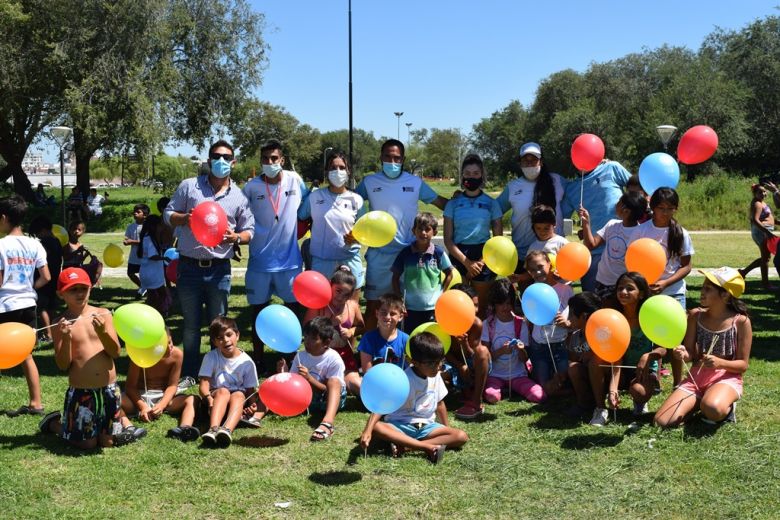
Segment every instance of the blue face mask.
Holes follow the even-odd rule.
[[[269,178],[273,178],[277,177],[282,170],[282,165],[278,164],[262,164],[262,172],[265,176]]]
[[[215,160],[211,160],[211,173],[216,177],[221,179],[229,176],[231,172],[231,163],[222,158]]]
[[[400,163],[393,163],[383,162],[383,173],[389,178],[394,179],[400,176],[401,172],[402,172]]]

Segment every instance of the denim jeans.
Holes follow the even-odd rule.
[[[200,365],[201,329],[202,309],[205,303],[207,324],[211,322],[216,316],[227,313],[228,301],[231,285],[231,271],[230,264],[226,262],[215,264],[209,267],[200,267],[196,264],[188,262],[179,262],[178,269],[177,290],[183,317],[183,336],[184,358],[182,370],[182,375],[197,378]]]
[[[555,371],[565,373],[568,368],[568,354],[566,349],[564,343],[550,343],[549,348],[546,342],[541,344],[531,339],[529,344],[526,348],[530,360],[532,364],[532,376],[535,381],[542,385],[554,376]],[[553,358],[555,362],[555,369],[553,366]]]

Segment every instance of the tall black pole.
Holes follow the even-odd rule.
[[[66,218],[65,196],[64,177],[64,159],[63,148],[64,147],[60,146],[60,150],[61,182],[61,192],[62,214],[62,223],[63,227],[67,227]]]
[[[349,89],[349,150],[348,149],[349,157],[349,161],[351,168],[353,164],[353,101],[352,78],[352,23],[351,0],[348,0],[348,47]]]

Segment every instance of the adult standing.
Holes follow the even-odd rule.
[[[485,179],[483,160],[476,154],[469,154],[463,160],[461,167],[461,186],[464,190],[461,196],[451,199],[446,205],[444,211],[444,243],[454,266],[460,273],[463,279],[476,290],[479,300],[479,315],[483,317],[487,302],[487,293],[492,281],[497,277],[484,263],[482,252],[484,245],[491,236],[501,236],[503,232],[501,209],[497,201],[485,193],[482,189]]]
[[[184,358],[182,374],[190,385],[194,383],[200,366],[201,326],[202,307],[206,306],[206,323],[210,323],[216,316],[226,314],[228,309],[228,298],[231,287],[231,271],[230,262],[235,244],[248,243],[253,237],[254,220],[246,198],[229,176],[235,161],[233,147],[227,141],[219,140],[209,147],[208,172],[181,182],[164,211],[165,223],[177,228],[179,259],[177,279],[177,290],[183,314],[183,333]],[[191,213],[195,207],[206,201],[217,202],[227,214],[228,226],[221,243],[213,247],[204,246],[196,240],[190,226]]]
[[[363,212],[364,200],[360,195],[346,188],[351,175],[347,157],[342,151],[329,154],[326,165],[327,188],[313,190],[300,207],[298,214],[300,220],[312,219],[310,249],[312,270],[319,272],[329,279],[340,265],[346,265],[358,281],[352,299],[359,302],[361,289],[364,284],[364,270],[360,253],[360,244],[351,240],[345,240],[358,218]]]
[[[527,142],[519,148],[518,161],[522,172],[521,176],[511,181],[497,198],[502,214],[511,209],[512,239],[518,251],[518,271],[522,272],[526,253],[531,243],[538,239],[534,233],[531,218],[531,208],[541,204],[555,208],[556,218],[556,233],[562,236],[562,222],[563,218],[560,205],[564,193],[563,182],[560,175],[550,172],[543,160],[541,146],[534,142]]]
[[[255,325],[256,317],[270,302],[273,293],[298,315],[301,311],[292,291],[293,280],[301,272],[302,259],[297,240],[297,212],[308,191],[301,177],[295,172],[283,168],[285,162],[281,142],[272,139],[261,147],[262,174],[246,183],[243,190],[254,217],[254,236],[249,245],[249,261],[246,274],[246,285],[247,299],[253,310],[253,359],[259,374],[265,371],[263,360],[264,344],[259,338]]]
[[[760,257],[743,269],[739,271],[744,279],[755,267],[760,267],[761,278],[763,287],[768,290],[775,290],[776,288],[769,283],[768,270],[768,265],[771,254],[768,247],[768,240],[774,239],[775,220],[770,207],[765,201],[767,193],[767,188],[761,184],[755,184],[752,186],[753,198],[750,205],[749,214],[749,218],[751,226],[751,237],[758,247],[760,252]]]
[[[443,210],[447,202],[446,198],[440,196],[421,179],[403,170],[405,151],[403,143],[396,139],[389,139],[382,144],[380,153],[381,171],[366,176],[356,188],[356,192],[368,202],[371,210],[380,210],[389,213],[397,222],[397,230],[394,238],[390,243],[380,248],[368,248],[365,256],[367,264],[365,286],[366,310],[365,314],[366,330],[371,330],[376,327],[376,312],[380,296],[393,291],[392,286],[391,267],[398,253],[415,239],[412,231],[413,223],[418,211],[418,200],[434,205]]]
[[[604,159],[595,169],[567,182],[565,186],[563,199],[561,203],[562,216],[569,217],[574,211],[578,211],[581,205],[588,210],[592,229],[597,230],[603,228],[609,220],[615,218],[615,211],[616,205],[629,181],[631,174],[620,163]],[[582,290],[591,291],[595,290],[597,268],[604,249],[604,244],[591,251],[591,265],[589,271],[581,278]]]

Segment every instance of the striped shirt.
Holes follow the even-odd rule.
[[[252,235],[254,231],[254,218],[246,198],[240,189],[231,179],[227,189],[216,197],[212,186],[208,181],[208,175],[202,175],[182,180],[164,211],[164,220],[169,226],[172,213],[188,213],[199,204],[205,201],[215,201],[223,208],[227,216],[228,228],[233,230],[237,233],[249,230]],[[196,240],[189,226],[178,226],[178,241],[177,248],[181,255],[198,259],[210,259],[231,258],[233,253],[233,244],[224,242],[214,247],[208,247],[201,244]]]

